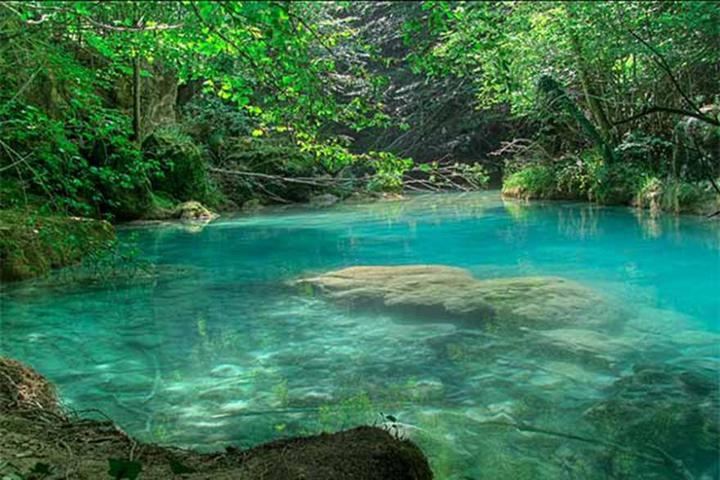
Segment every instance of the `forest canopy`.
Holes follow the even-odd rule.
[[[720,129],[717,79],[720,72],[720,8],[713,2],[145,2],[10,1],[0,4],[0,140],[3,208],[33,205],[46,210],[121,220],[152,217],[177,202],[197,200],[216,209],[234,209],[248,202],[270,203],[303,201],[325,192],[342,197],[358,191],[473,189],[502,179],[505,195],[539,198],[570,198],[612,203],[661,202],[656,206],[675,211],[691,210],[718,192]]]

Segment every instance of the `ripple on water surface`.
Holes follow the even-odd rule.
[[[1,291],[0,352],[30,363],[57,383],[65,402],[75,409],[100,408],[134,435],[146,440],[210,450],[234,443],[245,447],[274,438],[349,427],[359,423],[389,422],[380,412],[399,420],[393,430],[418,442],[429,456],[438,479],[682,478],[666,458],[679,459],[695,478],[718,478],[718,375],[720,359],[720,227],[698,218],[653,217],[627,209],[563,203],[504,202],[492,193],[421,196],[404,201],[336,207],[314,211],[298,208],[271,210],[261,215],[219,219],[202,229],[146,228],[121,231],[121,238],[137,243],[143,257],[160,266],[154,280],[99,285],[16,284]],[[293,279],[356,265],[393,265],[434,264],[462,267],[480,280],[525,276],[564,277],[592,290],[622,318],[609,323],[605,308],[578,312],[578,321],[550,328],[519,325],[511,329],[491,322],[470,324],[440,314],[421,318],[381,308],[361,309],[325,299],[312,290],[287,287]],[[569,438],[568,434],[593,439],[591,443]]]

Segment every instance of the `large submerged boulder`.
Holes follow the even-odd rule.
[[[481,280],[474,277],[467,270],[443,265],[407,265],[403,266],[357,266],[330,272],[317,276],[300,279],[294,282],[299,287],[310,287],[331,299],[352,306],[371,306],[423,316],[464,320],[479,325],[497,321],[498,325],[549,328],[571,324],[583,324],[604,323],[612,320],[611,309],[600,294],[578,283],[558,277],[522,277]]]

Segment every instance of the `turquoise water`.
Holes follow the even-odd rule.
[[[258,215],[222,218],[202,228],[150,227],[121,230],[121,238],[136,245],[143,259],[161,266],[156,278],[103,285],[27,283],[4,287],[1,298],[0,353],[28,362],[55,382],[65,403],[72,409],[100,409],[130,433],[148,441],[211,450],[231,443],[245,447],[275,438],[374,423],[390,427],[380,412],[397,417],[399,434],[415,440],[428,455],[438,479],[678,478],[679,472],[653,459],[676,458],[698,479],[717,478],[720,341],[720,225],[700,218],[660,216],[623,208],[602,208],[584,204],[503,202],[495,191],[477,194],[417,196],[404,201],[339,206],[321,210],[279,209]],[[482,279],[549,274],[574,280],[598,292],[623,317],[619,328],[590,328],[582,323],[553,330],[509,332],[458,324],[449,319],[399,319],[390,312],[353,310],[287,286],[293,278],[354,265],[421,264],[459,265]],[[535,428],[520,430],[498,424],[510,421]],[[568,438],[567,433],[595,440],[591,442]]]

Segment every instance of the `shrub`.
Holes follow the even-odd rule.
[[[511,174],[504,179],[502,189],[502,194],[507,196],[528,199],[548,199],[556,197],[557,187],[554,170],[550,166],[539,164],[529,166]]]
[[[175,127],[166,127],[155,131],[152,135],[147,138],[143,145],[145,156],[159,164],[159,172],[151,180],[153,190],[163,192],[180,201],[195,200],[207,203],[211,191],[207,171],[207,166],[203,158],[202,150],[195,143],[190,136]]]
[[[114,230],[110,224],[104,221],[41,214],[35,210],[0,210],[0,280],[18,280],[46,274],[50,269],[68,265],[78,262],[84,257],[112,247],[115,237]]]
[[[612,164],[600,163],[592,165],[590,176],[591,180],[588,192],[589,199],[598,203],[608,205],[624,205],[631,204],[635,198],[637,193],[641,188],[648,174],[647,170],[636,164],[620,161]]]

